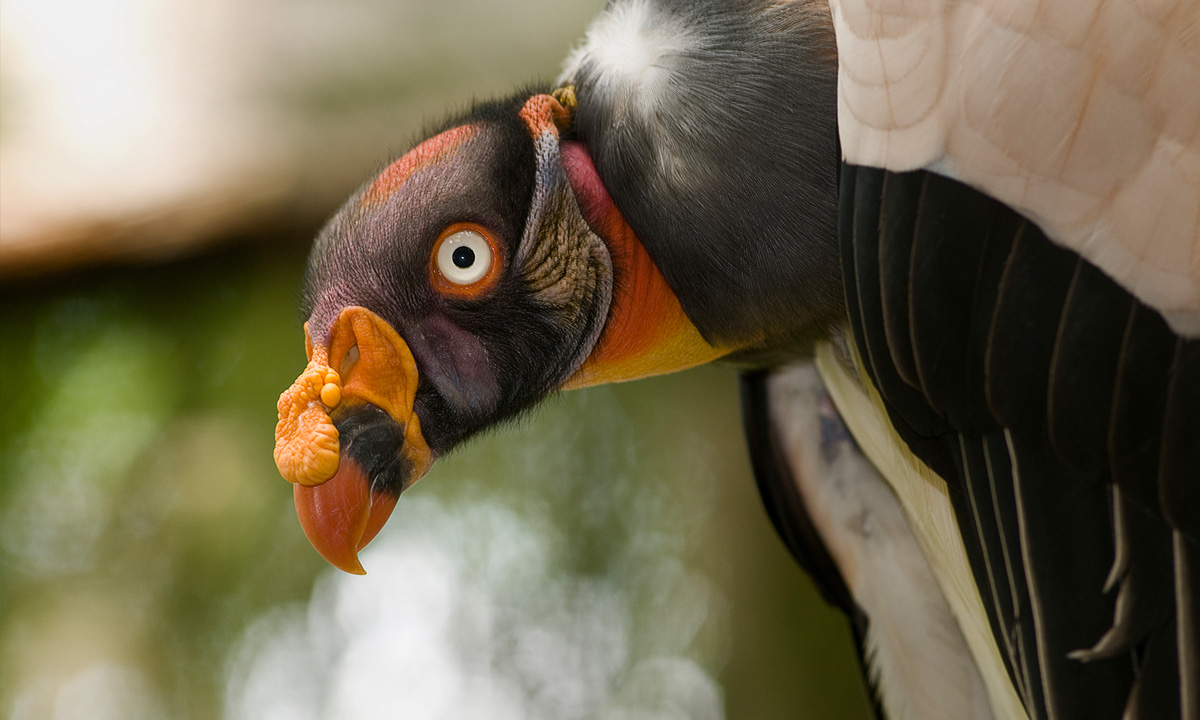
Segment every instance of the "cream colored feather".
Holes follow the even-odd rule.
[[[839,128],[844,158],[852,163],[896,170],[929,169],[963,181],[1012,206],[1034,220],[1051,239],[1089,259],[1145,303],[1161,311],[1175,330],[1189,337],[1200,337],[1200,1],[1186,0],[831,0],[839,55]]]
[[[1007,720],[1025,720],[1028,716],[1011,682],[992,634],[979,591],[975,585],[944,481],[914,455],[892,428],[880,397],[869,382],[861,383],[843,364],[832,344],[822,343],[816,347],[816,366],[841,416],[863,451],[892,487],[966,642],[986,687],[995,717]]]
[[[772,424],[812,522],[841,573],[855,602],[869,619],[864,641],[867,666],[889,720],[921,720],[931,718],[953,718],[957,720],[995,720],[988,692],[959,627],[895,493],[870,461],[855,449],[849,438],[825,434],[826,413],[835,413],[813,363],[803,362],[773,371],[768,381]]]

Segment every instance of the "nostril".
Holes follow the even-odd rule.
[[[358,346],[356,343],[347,351],[342,360],[339,367],[339,373],[344,379],[358,362],[360,355]]]

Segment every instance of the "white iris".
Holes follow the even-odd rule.
[[[436,261],[438,269],[444,277],[455,284],[468,285],[477,282],[483,278],[491,267],[493,260],[491,248],[486,240],[480,233],[469,230],[462,230],[444,238],[438,248]]]

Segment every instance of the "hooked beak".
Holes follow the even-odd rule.
[[[388,323],[364,307],[347,307],[337,317],[323,342],[314,343],[305,327],[310,362],[296,381],[280,396],[275,454],[276,464],[284,478],[295,484],[294,498],[301,525],[314,548],[333,565],[349,573],[365,573],[356,555],[379,532],[394,508],[400,492],[415,483],[432,466],[433,456],[423,437],[414,407],[418,376],[415,360],[406,343]]]

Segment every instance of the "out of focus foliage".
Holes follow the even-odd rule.
[[[0,295],[0,369],[6,400],[0,428],[0,607],[0,695],[11,718],[154,718],[381,717],[578,717],[790,717],[801,706],[828,718],[862,711],[844,622],[814,596],[770,529],[754,490],[741,440],[732,370],[711,368],[653,381],[563,394],[519,425],[474,442],[443,462],[402,500],[388,528],[364,556],[368,577],[349,577],[327,568],[308,546],[294,519],[290,489],[275,472],[271,458],[274,399],[304,362],[295,298],[303,257],[302,245],[267,242],[167,266],[105,270],[10,288]]]

